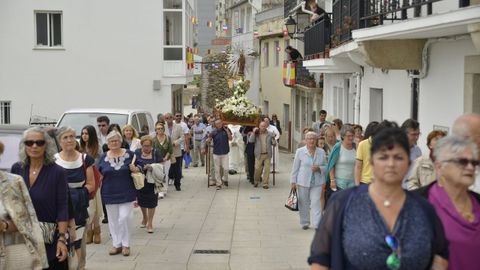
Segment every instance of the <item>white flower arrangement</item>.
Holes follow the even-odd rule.
[[[241,79],[233,81],[233,96],[223,101],[216,100],[216,109],[220,111],[228,116],[235,116],[241,118],[255,118],[259,115],[260,111],[245,95],[249,87],[249,81],[244,81]]]

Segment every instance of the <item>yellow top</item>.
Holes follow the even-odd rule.
[[[356,159],[363,162],[362,163],[361,183],[369,184],[371,182],[372,174],[372,168],[370,163],[371,155],[371,137],[369,138],[364,140],[360,142],[357,148]]]

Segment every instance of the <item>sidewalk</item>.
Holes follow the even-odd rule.
[[[123,257],[122,255],[108,256],[108,250],[111,246],[107,225],[102,225],[102,245],[91,244],[87,246],[87,269],[139,269],[194,270],[244,270],[267,269],[276,270],[291,269],[300,270],[309,269],[307,258],[314,230],[302,230],[299,221],[298,213],[287,210],[283,205],[289,193],[289,178],[293,160],[291,154],[280,154],[280,173],[276,173],[276,186],[272,187],[272,175],[270,175],[270,189],[255,188],[247,181],[244,173],[229,176],[229,188],[216,191],[214,187],[207,188],[206,176],[204,167],[185,169],[182,184],[182,192],[177,192],[172,187],[165,199],[159,201],[154,220],[155,233],[149,235],[144,228],[139,228],[141,217],[140,208],[134,211],[134,231],[130,257]],[[194,250],[214,250],[225,250],[228,254],[196,254]]]

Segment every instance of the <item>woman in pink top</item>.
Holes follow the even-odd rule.
[[[444,227],[447,239],[449,243],[449,269],[480,269],[478,262],[478,257],[480,254],[480,195],[468,190],[475,180],[475,173],[478,168],[479,163],[477,146],[472,142],[468,141],[461,137],[449,136],[438,141],[434,149],[435,165],[438,180],[425,187],[418,191],[425,196],[434,207]]]

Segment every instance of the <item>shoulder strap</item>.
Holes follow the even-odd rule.
[[[85,162],[85,158],[86,154],[85,153],[81,153],[82,160],[82,164],[86,175],[86,170],[87,170]]]

